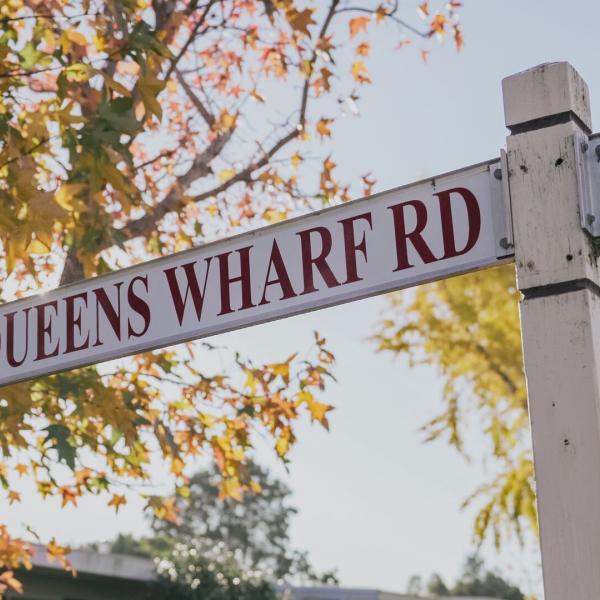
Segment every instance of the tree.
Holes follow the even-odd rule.
[[[422,363],[435,365],[444,380],[443,396],[445,411],[423,427],[427,440],[444,439],[458,450],[467,454],[464,442],[468,414],[477,413],[489,443],[489,451],[495,459],[497,474],[472,494],[465,503],[476,501],[480,504],[474,527],[475,540],[480,543],[488,533],[492,535],[497,546],[514,531],[521,537],[524,530],[537,532],[536,499],[525,384],[523,369],[518,311],[518,294],[513,266],[503,266],[419,287],[412,294],[390,296],[386,313],[379,324],[375,336],[380,350],[408,356],[412,364]]]
[[[265,573],[270,573],[275,581],[284,578],[330,583],[337,581],[332,573],[317,574],[308,561],[306,553],[290,549],[290,527],[292,518],[298,510],[289,504],[290,490],[282,481],[271,476],[266,469],[252,462],[248,468],[254,484],[254,489],[244,491],[242,503],[230,497],[221,498],[219,487],[220,474],[218,469],[203,470],[192,476],[189,486],[190,494],[189,499],[181,499],[180,521],[175,523],[153,518],[153,528],[158,534],[180,541],[202,539],[216,543],[223,542],[227,547],[239,552],[245,563]]]
[[[240,556],[228,549],[224,543],[213,544],[197,541],[186,544],[177,544],[169,558],[164,558],[157,561],[157,570],[162,582],[160,597],[168,600],[276,600],[277,596],[275,589],[260,571],[251,568],[244,564]]]
[[[439,574],[435,573],[431,576],[427,585],[427,591],[437,597],[465,597],[470,596],[477,597],[496,598],[506,600],[525,600],[523,593],[515,586],[507,582],[503,578],[489,570],[485,570],[483,561],[473,554],[466,559],[461,576],[452,588],[448,588]],[[413,576],[410,581],[419,580],[418,576]]]
[[[155,518],[151,519],[155,535],[139,539],[127,534],[120,534],[110,544],[110,552],[151,557],[169,557],[176,545],[195,543],[201,541],[205,549],[221,544],[233,551],[240,560],[251,569],[263,573],[263,577],[273,582],[283,579],[304,582],[337,583],[336,575],[330,572],[318,574],[310,564],[307,553],[291,549],[290,532],[291,518],[297,513],[297,509],[289,504],[291,491],[283,482],[271,476],[266,469],[254,463],[250,463],[248,468],[253,484],[253,489],[245,490],[241,502],[230,497],[221,497],[220,490],[221,474],[215,466],[212,470],[201,470],[192,476],[189,483],[190,497],[178,499],[179,522],[175,523]],[[86,546],[95,550],[101,549],[99,543]]]
[[[424,58],[428,40],[450,34],[459,49],[463,39],[455,17],[459,2],[420,3],[422,25],[407,23],[398,3],[297,2],[290,0],[11,0],[0,5],[0,230],[3,298],[7,299],[177,251],[241,228],[283,219],[294,212],[348,199],[351,189],[335,180],[335,163],[323,146],[315,186],[302,183],[313,162],[307,160],[306,143],[312,135],[326,143],[334,131],[336,96],[343,108],[354,110],[359,86],[370,83],[365,61],[370,49],[368,34],[378,24],[391,24],[400,35],[399,46],[420,38]],[[169,465],[177,494],[187,495],[186,459],[202,453],[212,455],[222,474],[221,493],[236,498],[252,483],[244,467],[256,433],[262,430],[283,460],[295,441],[294,424],[303,414],[327,427],[328,406],[313,395],[324,387],[333,358],[318,335],[313,355],[258,366],[236,354],[221,373],[203,367],[202,358],[215,349],[206,343],[147,353],[104,367],[87,367],[3,388],[0,403],[0,479],[9,502],[19,502],[18,477],[32,476],[42,496],[60,495],[65,506],[85,494],[109,493],[108,503],[118,511],[132,482],[146,481],[152,459]],[[0,571],[28,561],[27,546],[1,528]],[[176,519],[174,497],[148,492],[147,507],[161,518]],[[66,551],[53,539],[49,555],[63,561]],[[269,96],[283,93],[286,101],[271,105]],[[374,180],[364,176],[365,193],[369,193]]]

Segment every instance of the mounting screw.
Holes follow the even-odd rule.
[[[581,145],[581,150],[584,154],[589,148],[589,144],[586,142],[582,142]]]
[[[514,244],[510,243],[506,237],[504,237],[500,239],[499,242],[500,247],[506,250],[510,248],[514,247]]]
[[[498,169],[495,169],[493,174],[495,179],[500,180],[502,179],[502,171],[500,168],[496,168]]]
[[[600,145],[597,145],[595,148],[595,153],[599,163],[600,161]]]
[[[590,214],[586,214],[586,220],[588,225],[592,225],[596,219],[596,218],[594,215]]]

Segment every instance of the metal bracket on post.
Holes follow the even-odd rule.
[[[493,214],[494,234],[496,242],[496,255],[498,259],[502,259],[514,255],[514,244],[512,218],[508,180],[508,169],[506,151],[502,149],[499,161],[490,164],[488,168],[490,180],[490,186],[493,196],[492,208]]]
[[[581,227],[595,238],[600,237],[600,135],[589,137],[582,132],[575,132],[574,137],[574,144],[579,192],[579,206]]]

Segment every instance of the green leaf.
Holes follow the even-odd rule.
[[[129,97],[122,97],[109,102],[101,104],[98,113],[99,119],[104,125],[108,125],[110,129],[128,135],[134,135],[138,133],[140,129],[140,124],[135,117],[133,109],[133,100]]]
[[[65,425],[54,424],[45,428],[47,435],[45,442],[53,441],[52,447],[57,451],[60,460],[65,462],[71,469],[75,469],[76,448],[69,443],[70,431]]]

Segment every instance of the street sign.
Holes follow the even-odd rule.
[[[0,308],[0,386],[14,382],[240,328],[423,283],[511,260],[511,226],[499,159],[276,224],[7,304]]]

